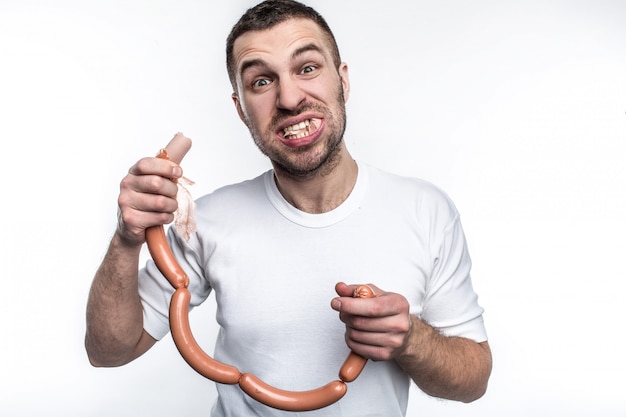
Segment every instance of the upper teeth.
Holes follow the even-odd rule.
[[[292,125],[285,128],[284,131],[285,134],[290,134],[288,133],[292,132],[304,129],[310,126],[310,120],[306,120],[296,124]]]

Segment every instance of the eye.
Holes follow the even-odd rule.
[[[260,88],[266,86],[270,84],[270,80],[266,79],[256,79],[252,84],[253,87],[256,88]]]
[[[317,66],[313,65],[308,65],[304,67],[303,67],[301,71],[301,74],[309,74],[313,72],[317,69]]]

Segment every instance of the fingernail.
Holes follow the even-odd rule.
[[[336,310],[340,310],[341,306],[341,301],[337,298],[333,298],[331,302],[331,307]]]
[[[182,169],[178,166],[174,166],[172,172],[173,177],[176,178],[180,178],[182,175]]]

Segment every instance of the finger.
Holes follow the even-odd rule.
[[[349,329],[346,333],[346,337],[348,344],[355,347],[359,346],[359,349],[362,349],[362,346],[370,346],[382,348],[382,347],[386,347],[390,344],[390,340],[393,335],[386,333],[370,332],[366,332],[358,331],[353,329]]]
[[[373,318],[361,316],[344,315],[341,320],[346,324],[347,331],[354,332],[350,337],[359,340],[371,336],[376,333],[387,334],[406,333],[410,326],[410,320],[408,315],[400,314],[402,315],[397,315]]]
[[[147,176],[145,175],[139,176],[129,175],[122,180],[120,187],[120,193],[118,199],[118,204],[123,213],[125,214],[124,219],[131,221],[137,216],[133,213],[126,214],[127,210],[134,210],[142,212],[173,213],[178,207],[178,203],[176,200],[176,195],[178,188],[174,182],[159,176],[151,175]]]
[[[369,318],[373,318],[391,316],[398,313],[398,307],[394,304],[395,300],[385,294],[380,294],[372,298],[338,297],[334,299],[332,304],[334,309],[344,315],[355,316],[360,316]]]
[[[178,191],[178,185],[171,179],[156,175],[142,175],[140,176],[135,176],[129,180],[128,189],[143,194],[148,194],[161,195],[166,197],[175,199]]]
[[[338,282],[335,286],[335,290],[339,297],[334,298],[331,302],[331,307],[337,311],[341,311],[342,310],[341,306],[345,299],[350,298],[371,298],[371,295],[365,297],[361,294],[357,294],[357,291],[361,288],[365,287],[370,289],[374,297],[385,293],[377,287],[371,284],[360,284],[356,285],[356,284],[349,285],[343,282]]]
[[[178,207],[178,203],[176,199],[177,186],[170,180],[157,176],[135,176],[129,175],[121,182],[121,191],[118,199],[118,203],[121,213],[121,219],[124,223],[128,223],[130,227],[147,227],[158,224],[163,224],[171,222],[173,218],[173,213]]]
[[[129,169],[129,174],[137,176],[148,175],[155,175],[170,179],[180,178],[182,175],[182,168],[172,161],[155,157],[147,157],[141,159]]]
[[[124,238],[130,242],[142,243],[145,239],[144,230],[149,227],[171,223],[174,219],[173,213],[162,213],[139,210],[133,207],[125,206],[124,208],[121,204],[118,213],[118,230]]]
[[[337,294],[341,297],[352,297],[353,294],[356,287],[356,285],[347,285],[346,283],[342,282],[338,282],[335,286],[335,290]]]
[[[359,286],[355,285],[348,285],[343,282],[338,282],[335,286],[335,290],[339,297],[336,297],[331,300],[331,308],[339,312],[343,311],[342,303],[350,298],[354,298],[356,288]]]
[[[145,193],[133,192],[134,196],[127,205],[127,207],[143,212],[154,213],[164,213],[173,214],[178,207],[178,203],[175,197],[158,194]]]
[[[127,230],[141,235],[146,228],[170,223],[174,220],[174,214],[167,212],[151,212],[128,208],[124,210],[120,210],[119,215],[120,226],[123,230]]]
[[[385,293],[371,299],[357,299],[341,298],[341,306],[338,310],[340,314],[340,320],[345,323],[347,327],[365,331],[378,332],[405,332],[409,325],[409,313],[410,307],[408,302],[403,296],[393,293]]]
[[[170,223],[173,219],[173,212],[177,209],[178,205],[177,201],[173,198],[156,194],[141,193],[131,190],[121,193],[118,199],[118,203],[123,221],[131,225],[137,226],[141,228],[159,224]]]
[[[389,348],[383,345],[365,344],[358,343],[347,339],[347,344],[350,349],[357,354],[374,361],[386,361],[392,359],[394,354],[394,349]]]
[[[353,284],[349,285],[343,282],[338,282],[335,286],[335,290],[339,296],[348,297],[355,297],[355,291],[360,287],[365,286],[370,288],[375,296],[376,296],[385,292],[380,289],[372,284]]]
[[[386,360],[394,356],[398,350],[402,349],[407,339],[410,328],[410,318],[405,320],[398,316],[397,320],[392,321],[378,320],[370,320],[379,322],[374,324],[367,331],[347,326],[345,336],[347,345],[354,351],[365,357],[377,360]]]

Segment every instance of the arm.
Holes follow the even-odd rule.
[[[170,178],[178,178],[183,174],[179,166],[167,160],[153,158],[144,158],[132,167],[120,186],[118,226],[104,259],[93,280],[87,304],[87,323],[85,345],[90,362],[95,366],[118,366],[128,363],[148,350],[156,341],[143,330],[143,315],[138,289],[138,266],[141,247],[145,241],[145,229],[151,226],[168,223],[173,220],[173,212],[177,209],[176,195],[178,187]]]
[[[346,342],[353,351],[373,360],[394,360],[424,392],[433,396],[466,402],[470,402],[479,398],[485,393],[491,369],[491,354],[487,342],[479,343],[460,337],[449,337],[442,335],[429,325],[415,316],[409,314],[409,304],[403,296],[393,293],[386,293],[371,285],[375,292],[375,297],[370,299],[355,299],[351,297],[355,287],[340,283],[335,287],[340,297],[333,299],[331,306],[340,313],[340,318],[346,325]]]
[[[138,283],[137,276],[140,246],[136,247],[125,244],[117,232],[113,238],[103,261],[96,273],[90,290],[87,307],[87,325],[85,341],[85,345],[90,362],[94,366],[118,366],[128,363],[148,350],[156,341],[147,333],[143,329],[143,317],[141,303],[138,292]]]
[[[492,365],[491,351],[487,342],[478,343],[470,339],[459,337],[450,337],[442,335],[435,329],[415,316],[410,315],[411,322],[408,334],[403,345],[394,352],[393,356],[398,364],[413,380],[423,391],[432,396],[466,402],[471,402],[483,396],[486,391]]]

